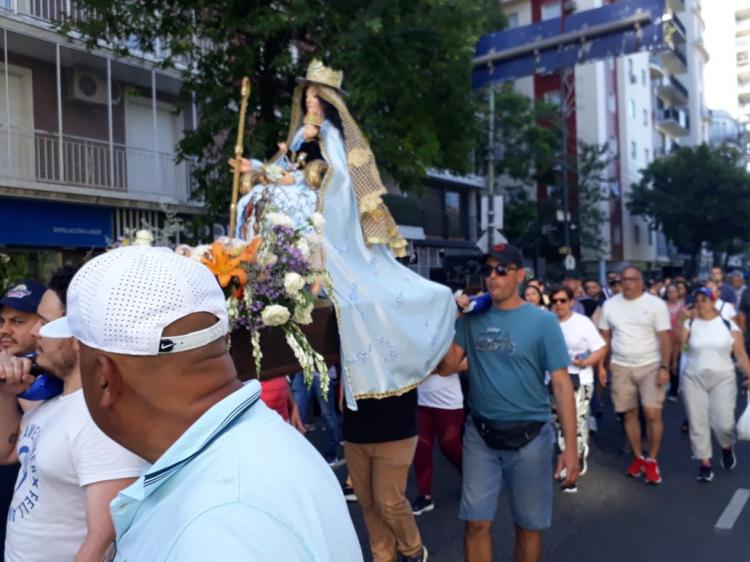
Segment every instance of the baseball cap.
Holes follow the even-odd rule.
[[[93,259],[80,269],[69,286],[67,298],[67,315],[46,325],[39,333],[44,337],[74,337],[88,346],[102,351],[139,356],[154,356],[190,350],[206,345],[224,336],[228,331],[228,316],[224,294],[214,276],[207,267],[186,257],[180,256],[168,249],[142,246],[129,246],[108,252]],[[216,316],[217,322],[208,328],[183,335],[163,336],[163,329],[179,319],[202,311]]]
[[[701,287],[693,291],[693,296],[697,296],[698,294],[702,295],[710,300],[715,301],[716,297],[711,289],[707,287]]]
[[[483,256],[483,261],[485,261],[491,257],[497,259],[500,265],[515,265],[519,267],[524,267],[522,253],[520,249],[510,244],[496,244],[490,248],[489,252]]]
[[[32,280],[26,280],[13,286],[8,290],[0,301],[0,306],[6,306],[13,309],[24,312],[35,313],[43,295],[46,291],[46,287]]]

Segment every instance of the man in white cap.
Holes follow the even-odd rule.
[[[77,342],[55,321],[65,314],[66,292],[74,270],[64,269],[54,275],[38,306],[38,320],[32,333],[37,343],[37,365],[63,380],[63,393],[43,402],[23,415],[19,414],[17,394],[25,390],[35,378],[29,374],[31,363],[30,359],[0,356],[0,425],[0,463],[14,463],[20,461],[21,465],[8,515],[5,554],[5,562],[43,562],[54,561],[100,562],[114,539],[114,528],[109,512],[109,503],[121,489],[133,482],[145,469],[146,463],[107,437],[94,423],[86,407],[82,391]]]
[[[260,401],[260,385],[256,380],[242,386],[227,349],[228,319],[224,295],[212,274],[203,265],[164,249],[127,247],[98,256],[82,268],[71,283],[66,323],[79,342],[84,393],[91,415],[105,434],[153,464],[138,481],[120,493],[110,506],[117,534],[113,559],[122,562],[284,561],[361,562],[361,549],[337,480],[324,460],[304,438]]]

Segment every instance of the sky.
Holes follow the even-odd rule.
[[[736,78],[734,38],[734,13],[735,7],[750,6],[750,0],[703,0],[702,5],[702,15],[705,22],[704,41],[711,58],[705,68],[704,81],[706,105],[711,109],[724,109],[736,117],[738,112]]]

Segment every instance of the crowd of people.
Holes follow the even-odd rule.
[[[301,374],[241,385],[225,348],[226,310],[222,294],[205,268],[171,253],[147,248],[123,248],[94,259],[80,270],[61,268],[45,286],[30,279],[12,286],[0,301],[0,405],[1,463],[20,467],[2,473],[6,525],[5,561],[61,560],[100,561],[109,550],[112,560],[269,559],[265,547],[273,541],[274,559],[297,560],[362,560],[361,549],[344,501],[356,501],[362,510],[375,562],[425,562],[428,557],[416,517],[439,507],[432,497],[433,451],[436,444],[456,470],[467,562],[492,560],[491,530],[501,492],[507,489],[514,526],[516,561],[540,560],[542,531],[551,525],[554,487],[573,494],[587,470],[591,433],[609,397],[623,424],[630,460],[623,473],[655,486],[663,481],[658,457],[663,435],[662,410],[665,401],[683,399],[697,481],[712,482],[716,465],[731,471],[738,465],[734,449],[734,414],[741,374],[750,377],[750,363],[746,350],[750,297],[741,274],[712,269],[709,279],[648,279],[635,266],[607,273],[605,285],[568,271],[557,285],[529,276],[520,249],[501,244],[490,251],[482,267],[483,287],[469,287],[456,298],[456,338],[435,372],[410,392],[358,400],[356,411],[345,406],[340,366],[331,366],[329,392],[324,395],[317,377],[308,389]],[[33,401],[17,396],[38,382],[40,370],[63,380],[58,394]],[[316,429],[312,409],[317,403],[325,433],[320,454],[300,434]],[[407,499],[407,479],[413,469],[418,495]],[[343,493],[332,469],[348,471]],[[492,302],[486,310],[473,307],[482,297]],[[165,340],[181,353],[161,353]],[[712,431],[721,449],[714,462]],[[262,462],[251,451],[263,451]]]

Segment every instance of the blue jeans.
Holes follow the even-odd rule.
[[[292,377],[291,389],[294,399],[298,406],[301,419],[305,422],[309,417],[312,394],[316,396],[321,411],[321,415],[326,425],[326,438],[323,455],[328,462],[337,458],[338,447],[341,440],[338,416],[336,411],[335,396],[335,381],[331,379],[328,391],[328,397],[323,397],[319,376],[314,377],[312,386],[309,390],[301,372]]]
[[[494,520],[501,488],[507,486],[510,497],[512,517],[515,524],[526,530],[540,530],[548,528],[551,524],[553,492],[554,435],[551,424],[547,423],[536,437],[519,450],[499,450],[488,447],[477,430],[473,420],[469,417],[466,421],[463,442],[463,470],[462,493],[459,514],[460,519],[471,521],[490,521]]]

